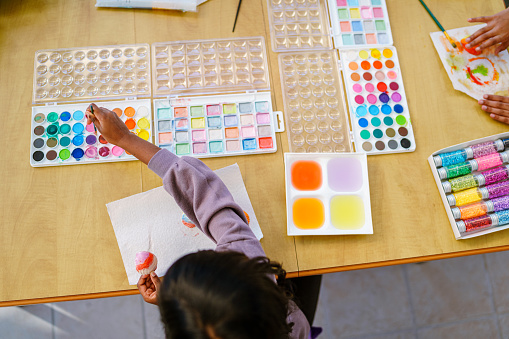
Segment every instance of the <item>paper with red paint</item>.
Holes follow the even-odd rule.
[[[463,40],[485,25],[476,25],[472,26],[448,30],[446,31],[456,43],[457,48],[453,48],[451,44],[446,38],[443,32],[436,32],[430,33],[431,38],[454,88],[478,100],[482,98],[484,94],[493,94],[509,96],[509,53],[505,50],[497,55],[494,54],[496,46],[491,47],[479,53],[472,49],[465,49],[466,42]]]
[[[199,250],[212,249],[216,247],[213,241],[206,236],[193,225],[189,219],[183,218],[183,213],[174,200],[161,186],[152,190],[121,199],[107,204],[107,209],[112,223],[130,286],[138,282],[140,275],[136,270],[135,261],[136,253],[142,251],[148,251],[157,256],[158,262],[156,274],[163,276],[171,265],[182,256]],[[245,187],[238,164],[235,164],[215,171],[230,191],[234,199],[248,215],[249,225],[257,238],[261,239],[263,235],[258,222]]]

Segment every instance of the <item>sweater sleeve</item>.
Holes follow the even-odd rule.
[[[248,225],[247,220],[242,209],[234,200],[232,196],[220,178],[201,161],[191,157],[184,157],[180,158],[167,150],[162,149],[152,157],[148,165],[149,168],[162,178],[164,187],[191,221],[210,238],[215,242],[219,251],[235,251],[243,253],[248,257],[265,256],[260,243]]]

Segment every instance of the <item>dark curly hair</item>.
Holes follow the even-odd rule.
[[[232,339],[269,339],[289,338],[293,323],[288,324],[286,319],[289,312],[289,300],[291,296],[284,287],[284,282],[286,273],[278,263],[272,262],[267,258],[259,257],[250,259],[242,253],[232,252],[217,252],[209,250],[193,253],[182,257],[169,268],[161,285],[158,297],[158,303],[167,339],[207,339],[211,338]],[[272,280],[275,275],[278,279],[278,285]]]

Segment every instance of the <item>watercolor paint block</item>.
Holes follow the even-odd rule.
[[[328,0],[330,11],[330,17],[332,25],[332,32],[334,39],[334,44],[337,49],[352,48],[367,48],[393,44],[392,34],[385,0],[378,0],[372,1],[368,0],[354,1],[346,1]]]
[[[119,161],[136,160],[134,156],[128,154],[121,148],[109,143],[100,133],[96,132],[92,124],[86,125],[85,112],[87,108],[86,104],[63,104],[48,106],[32,106],[32,113],[30,152],[30,164],[35,167],[99,163]],[[133,100],[102,102],[95,103],[100,107],[104,107],[120,115],[120,118],[133,133],[146,140],[152,142],[151,122],[146,117],[151,114],[151,103],[149,99]],[[159,134],[160,142],[164,144],[171,143],[172,133],[167,130]],[[167,128],[167,121],[160,120],[161,126]]]
[[[444,190],[444,183],[450,180],[440,178],[439,171],[442,167],[435,164],[434,157],[440,154],[460,151],[475,145],[492,143],[498,140],[502,140],[506,151],[509,144],[509,132],[506,132],[481,138],[450,146],[433,152],[428,158],[428,162],[430,167],[454,235],[456,240],[468,239],[508,229],[509,225],[505,223],[507,219],[506,215],[502,224],[497,226],[484,228],[480,227],[471,229],[465,232],[460,232],[457,224],[461,219],[456,219],[453,210],[455,206],[451,206],[447,198],[451,193]],[[464,205],[461,207],[471,207],[475,204],[484,201],[491,200],[491,204],[498,207],[494,212],[488,212],[484,209],[482,214],[477,215],[477,219],[483,219],[494,214],[495,211],[504,213],[506,209],[505,205],[508,195],[502,195],[495,198],[488,198],[469,205]],[[499,185],[499,188],[496,189],[497,193],[507,193],[504,183],[507,182],[506,176],[498,177],[492,174],[488,185]],[[507,163],[503,165],[493,167],[487,170],[470,172],[470,170],[463,176],[459,176],[453,179],[459,180],[466,179],[465,177],[472,175],[476,176],[482,172],[494,172],[494,170],[503,168]],[[483,155],[486,156],[495,155],[495,152],[486,152],[487,146],[484,150]],[[460,190],[455,193],[462,193],[468,190]],[[475,190],[476,186],[472,186],[469,190]],[[480,189],[488,187],[486,185],[482,185]],[[458,160],[457,165],[461,165],[461,160]],[[498,150],[499,154],[505,150]],[[482,177],[487,178],[487,173]],[[479,184],[474,180],[475,185]],[[499,200],[495,204],[495,199]],[[478,221],[478,226],[482,223]],[[480,159],[479,155],[476,159]]]
[[[343,68],[343,73],[346,89],[356,149],[371,154],[381,154],[414,151],[416,146],[407,102],[396,49],[390,46],[380,48],[344,50],[340,52]]]
[[[315,154],[285,153],[285,169],[287,220],[287,235],[322,235],[355,234],[373,234],[369,188],[367,157],[365,153],[347,153],[335,154],[329,153]]]
[[[291,152],[306,153],[323,152],[327,153],[340,152],[351,152],[353,148],[351,143],[347,111],[344,102],[342,81],[339,70],[337,53],[333,51],[310,51],[312,52],[289,53],[283,53],[279,55],[279,66],[289,147]]]
[[[173,99],[154,99],[154,109],[158,112],[168,108],[174,118],[167,119],[167,115],[163,115],[164,119],[155,116],[155,126],[156,144],[163,146],[171,144],[176,154],[198,157],[211,157],[233,155],[241,155],[274,152],[278,149],[275,140],[275,132],[281,130],[276,125],[275,113],[273,112],[270,92],[259,92],[255,93],[236,93],[221,95],[213,95],[186,97],[181,97]]]

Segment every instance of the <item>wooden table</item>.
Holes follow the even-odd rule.
[[[43,49],[249,36],[266,36],[271,71],[271,85],[275,109],[282,110],[283,106],[276,53],[271,52],[266,0],[244,1],[235,33],[231,32],[238,0],[211,0],[200,6],[198,14],[159,10],[95,9],[93,1],[54,1],[2,2],[0,6],[0,101],[3,107],[0,158],[1,193],[0,198],[0,306],[113,296],[138,293],[128,282],[112,227],[105,207],[106,203],[160,186],[162,181],[139,161],[118,163],[47,168],[33,168],[28,164],[34,51]],[[283,152],[288,150],[286,133],[278,136],[278,152],[273,154],[208,159],[204,162],[214,170],[237,162],[264,234],[262,245],[270,258],[281,262],[292,276],[329,272],[490,252],[509,249],[509,232],[500,232],[470,240],[455,241],[426,159],[433,151],[457,143],[505,131],[508,127],[490,119],[471,98],[454,90],[433,47],[429,33],[438,29],[417,1],[407,2],[387,0],[395,44],[398,50],[418,148],[414,153],[368,157],[374,236],[352,236],[287,237],[286,229]],[[494,14],[503,8],[501,1],[449,1],[427,0],[428,5],[447,28],[462,27],[469,16]]]

